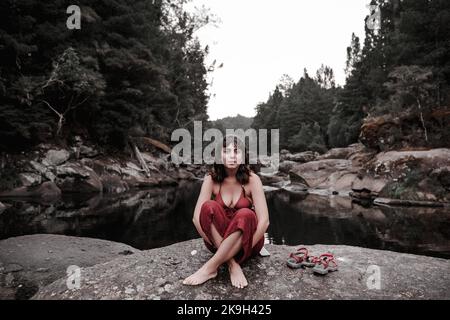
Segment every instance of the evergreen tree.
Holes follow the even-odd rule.
[[[102,1],[82,0],[77,3],[81,9],[81,30],[69,30],[66,26],[67,2],[60,0],[45,2],[34,0],[5,0],[0,3],[0,148],[26,148],[40,142],[55,139],[66,139],[75,133],[81,134],[106,147],[125,147],[130,136],[137,135],[148,135],[167,142],[171,132],[175,127],[186,126],[196,119],[207,120],[206,70],[204,63],[206,52],[194,37],[194,31],[209,21],[207,15],[188,14],[184,9],[187,0],[120,0]]]

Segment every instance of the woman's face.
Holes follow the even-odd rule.
[[[236,145],[234,143],[230,143],[226,147],[222,148],[222,160],[225,167],[229,169],[234,169],[238,167],[239,167],[239,165],[243,163],[243,153],[241,149]]]

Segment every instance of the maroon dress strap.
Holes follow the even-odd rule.
[[[252,208],[254,208],[254,205],[252,199],[251,199],[248,197],[247,196],[246,191],[244,185],[241,185],[243,190],[244,196],[245,198],[249,200],[250,203]]]

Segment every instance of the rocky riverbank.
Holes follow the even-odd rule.
[[[139,251],[123,245],[97,240],[55,236],[36,235],[31,237],[21,237],[0,241],[2,291],[12,290],[10,284],[25,281],[40,288],[32,299],[226,299],[383,299],[450,299],[450,260],[345,246],[328,246],[320,245],[308,246],[313,255],[331,251],[337,258],[340,270],[324,277],[313,275],[311,270],[291,270],[285,264],[286,257],[295,247],[266,245],[271,257],[258,257],[246,263],[243,268],[249,282],[249,287],[240,290],[232,287],[225,269],[221,269],[217,278],[199,287],[186,287],[181,281],[196,270],[211,254],[205,249],[201,240],[193,240],[158,249]],[[72,291],[67,288],[66,269],[70,265],[81,266],[80,288]],[[376,274],[380,275],[379,287],[374,281]]]
[[[120,194],[133,189],[166,186],[176,186],[181,180],[196,180],[203,177],[206,172],[206,168],[199,166],[174,166],[171,161],[168,147],[163,145],[159,148],[153,148],[151,152],[141,152],[130,155],[106,155],[99,151],[93,146],[87,146],[78,140],[77,145],[62,148],[55,145],[41,144],[28,153],[9,155],[4,154],[1,158],[0,169],[1,178],[0,187],[0,198],[14,198],[25,197],[51,201],[58,198],[63,194],[93,194],[97,193]]]
[[[366,201],[371,202],[378,198],[384,198],[374,203],[400,205],[447,206],[450,202],[450,149],[413,150],[405,151],[390,151],[378,153],[360,144],[355,144],[345,148],[333,149],[322,155],[311,152],[292,154],[285,150],[281,151],[280,170],[275,175],[263,176],[264,185],[301,192],[308,192],[324,194],[338,194],[351,196],[358,201]],[[385,201],[390,198],[396,201]]]
[[[322,155],[310,151],[294,154],[286,150],[281,150],[279,170],[270,175],[259,173],[267,190],[282,188],[292,192],[303,193],[316,193],[324,195],[338,194],[352,197],[356,200],[380,205],[423,206],[448,206],[450,202],[450,149],[409,150],[377,152],[360,144],[353,144],[346,148],[332,149]],[[93,147],[78,141],[75,146],[63,148],[52,145],[40,145],[34,150],[26,154],[16,155],[2,155],[1,166],[0,198],[29,197],[50,201],[66,193],[105,193],[120,194],[132,189],[172,185],[176,185],[183,180],[201,180],[207,171],[206,166],[193,165],[185,166],[175,166],[170,159],[170,148],[162,144],[153,142],[158,147],[132,155],[104,155]],[[0,205],[0,211],[4,209],[4,205]]]

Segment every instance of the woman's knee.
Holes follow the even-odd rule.
[[[223,218],[222,216],[223,214],[220,206],[216,201],[212,200],[207,200],[209,201],[204,202],[201,208],[200,215],[200,220],[206,221],[210,221],[214,220],[218,222],[222,222]]]
[[[201,213],[211,213],[215,212],[217,203],[213,200],[208,200],[203,203],[201,207]]]
[[[247,221],[256,221],[257,220],[255,212],[250,209],[245,208],[237,211],[235,217],[237,219],[243,219]]]

